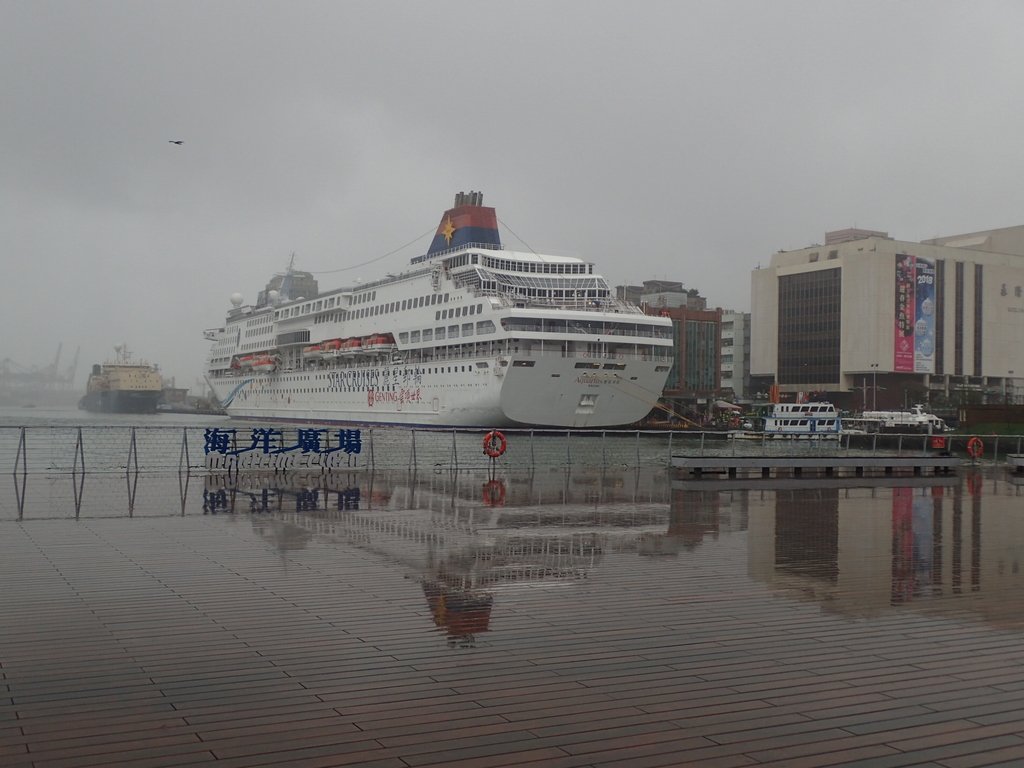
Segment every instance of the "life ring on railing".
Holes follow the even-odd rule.
[[[483,441],[483,453],[492,459],[499,457],[504,454],[507,448],[507,441],[504,435],[500,431],[492,430],[485,435]]]
[[[968,454],[974,459],[980,458],[984,452],[984,445],[982,440],[977,437],[973,437],[968,440],[966,448]]]
[[[504,506],[506,493],[506,489],[504,483],[498,480],[491,480],[483,485],[482,494],[482,499],[485,506]]]

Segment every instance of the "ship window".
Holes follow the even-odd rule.
[[[445,338],[445,327],[439,327],[435,329],[435,337],[440,340]]]
[[[473,323],[466,323],[462,325],[462,336],[464,337],[473,335],[473,330],[474,328]]]
[[[436,311],[435,314],[435,321],[441,320],[440,319],[441,313],[440,311]]]
[[[424,329],[422,332],[422,339],[424,342],[433,340],[433,329]]]
[[[445,292],[443,301],[447,303],[449,300],[449,293]]]
[[[408,343],[408,333],[406,332],[400,332],[399,337],[400,343]]]
[[[607,370],[624,370],[626,366],[621,363],[607,363],[602,367]]]
[[[448,338],[459,338],[459,325],[453,325],[448,327]]]
[[[535,361],[531,360],[515,360],[511,363],[513,367],[535,367]]]
[[[575,364],[575,368],[580,369],[599,369],[601,364],[590,362],[578,362]]]
[[[495,333],[496,330],[494,322],[490,320],[476,322],[476,330],[477,334],[484,334]]]
[[[477,368],[481,369],[485,369],[489,368],[489,364],[486,362],[477,362],[476,364]]]

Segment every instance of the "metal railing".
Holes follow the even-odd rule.
[[[220,422],[211,427],[65,426],[0,427],[0,469],[16,475],[140,471],[192,473],[230,469],[455,469],[491,466],[481,447],[485,430],[371,427],[362,429],[287,425],[227,426]],[[849,434],[785,440],[767,433],[704,431],[631,430],[504,429],[508,448],[495,461],[515,469],[555,465],[593,467],[668,467],[673,455],[778,456],[839,452],[857,455],[905,455],[944,451],[984,464],[998,463],[1024,451],[1024,436],[987,435]],[[982,442],[980,456],[972,457],[967,443],[976,437]]]

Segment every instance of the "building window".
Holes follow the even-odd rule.
[[[983,341],[982,335],[984,302],[983,297],[983,266],[979,264],[974,264],[974,301],[973,324],[973,375],[978,377],[982,376],[982,363]]]
[[[954,313],[954,375],[962,376],[964,371],[963,327],[964,323],[964,262],[955,262]]]
[[[778,383],[805,385],[810,388],[835,384],[840,379],[841,270],[836,268],[779,277],[778,329]]]

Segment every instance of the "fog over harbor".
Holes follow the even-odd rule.
[[[679,280],[707,297],[709,306],[750,309],[750,273],[777,251],[819,243],[827,230],[860,225],[910,241],[1024,223],[1018,179],[1024,111],[1014,97],[1024,81],[1024,54],[1016,38],[1024,13],[1019,3],[879,2],[449,2],[253,3],[6,2],[0,27],[0,243],[9,281],[0,316],[5,331],[0,358],[44,367],[63,343],[63,366],[80,347],[78,379],[122,342],[187,387],[200,376],[207,349],[201,330],[221,324],[232,292],[251,299],[291,258],[328,288],[399,271],[426,248],[439,217],[458,190],[481,190],[500,218],[505,246],[592,259],[613,285],[655,278]]]

